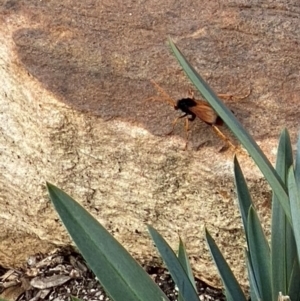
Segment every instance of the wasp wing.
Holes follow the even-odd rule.
[[[206,101],[200,100],[194,100],[196,103],[196,105],[188,108],[193,113],[199,118],[206,123],[210,125],[216,125],[214,124],[220,125],[224,124],[222,120],[213,109]]]

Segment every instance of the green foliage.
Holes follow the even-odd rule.
[[[76,245],[92,270],[95,274],[109,296],[114,300],[157,300],[162,301],[163,299],[167,300],[166,296],[143,269],[130,255],[119,242],[116,241],[102,225],[81,206],[68,195],[53,185],[47,183],[48,193],[60,217]]]
[[[48,182],[47,187],[50,198],[53,204],[65,226],[86,261],[97,277],[112,300],[132,301],[137,300],[149,301],[157,300],[161,301],[169,299],[166,296],[143,269],[122,246],[102,225],[79,204],[63,191]],[[182,300],[195,301],[199,300],[195,287],[194,281],[188,261],[185,249],[181,241],[179,247],[179,259],[175,254],[170,247],[156,230],[150,226],[147,227],[149,231],[180,292]]]
[[[273,190],[279,199],[288,219],[291,220],[291,215],[288,200],[287,189],[279,176],[265,155],[251,136],[236,118],[233,114],[217,96],[209,86],[189,63],[174,43],[170,40],[169,40],[171,48],[178,61],[187,75],[195,86],[230,129],[245,148],[258,166]]]
[[[300,254],[300,191],[299,187],[300,173],[300,138],[294,166],[290,139],[287,130],[283,131],[280,138],[277,156],[276,168],[273,167],[254,140],[195,70],[188,62],[174,43],[170,40],[170,45],[174,54],[188,76],[201,93],[227,125],[248,152],[262,172],[273,190],[272,215],[272,231],[270,245],[265,235],[240,166],[236,157],[234,159],[234,172],[238,201],[245,233],[247,245],[245,252],[246,264],[250,287],[251,301],[267,301],[284,300],[285,296],[289,294],[291,300],[300,301],[300,270],[299,266]],[[127,301],[144,300],[158,301],[169,300],[166,296],[134,259],[130,255],[105,229],[98,221],[68,195],[53,185],[47,183],[48,193],[60,217],[78,248],[110,297],[116,301]],[[150,234],[161,256],[169,270],[179,290],[179,301],[198,301],[193,275],[185,248],[181,240],[179,244],[179,251],[177,256],[159,233],[153,227],[147,226]],[[226,299],[232,301],[247,301],[246,296],[207,229],[205,233],[207,243],[224,285]]]
[[[214,261],[221,277],[222,281],[224,285],[227,298],[227,300],[235,300],[246,301],[246,298],[243,293],[242,288],[239,286],[238,282],[232,272],[219,249],[215,243],[215,242],[207,230],[206,231],[206,240],[208,245]]]
[[[300,172],[300,138],[298,142],[298,150],[296,156],[296,163],[294,169],[291,143],[287,130],[283,130],[280,137],[275,170],[271,164],[253,139],[230,111],[189,63],[174,43],[169,40],[172,51],[190,79],[204,97],[219,115],[252,157],[270,185],[273,191],[271,244],[269,245],[253,203],[244,177],[236,157],[234,160],[234,171],[239,207],[246,236],[247,248],[245,252],[252,301],[257,300],[278,300],[279,294],[288,295],[291,300],[300,300],[300,288],[299,284],[300,274],[299,264],[300,258],[300,192],[299,188]],[[225,287],[227,300],[243,300],[243,296],[235,294],[241,290],[233,274],[228,271],[229,268],[217,247],[207,231],[206,238],[212,255],[216,264]]]

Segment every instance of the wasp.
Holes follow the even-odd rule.
[[[186,150],[190,133],[189,122],[194,121],[197,117],[207,124],[211,126],[219,137],[221,138],[228,144],[235,149],[236,147],[220,130],[217,126],[223,125],[223,121],[206,101],[200,100],[194,98],[194,93],[190,92],[191,96],[187,98],[183,98],[177,101],[173,100],[155,81],[151,80],[151,81],[154,86],[165,99],[168,102],[173,106],[175,110],[181,110],[184,114],[178,117],[173,121],[173,125],[172,129],[168,134],[168,135],[172,134],[174,130],[176,125],[181,118],[185,118],[186,144],[184,149]],[[232,98],[232,95],[224,94],[217,95],[221,98]]]

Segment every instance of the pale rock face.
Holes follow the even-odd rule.
[[[154,79],[175,99],[185,97],[189,88],[188,82],[166,45],[166,37],[170,34],[190,61],[217,92],[242,95],[251,89],[251,95],[245,99],[228,101],[228,105],[274,163],[278,137],[282,127],[288,127],[294,143],[298,132],[299,108],[299,33],[293,11],[282,1],[283,9],[275,11],[269,7],[241,6],[224,1],[222,5],[209,1],[196,2],[192,1],[141,1],[137,4],[129,1],[95,1],[89,3],[30,1],[8,1],[0,8],[0,75],[1,79],[0,98],[0,226],[0,263],[5,266],[21,266],[28,256],[38,252],[47,252],[56,246],[71,243],[50,203],[45,188],[45,180],[55,184],[84,205],[139,261],[150,262],[156,254],[146,230],[145,224],[152,224],[176,250],[179,234],[186,243],[195,274],[215,285],[219,281],[206,247],[203,228],[205,224],[220,246],[238,278],[245,284],[245,267],[243,259],[244,240],[234,190],[232,165],[233,151],[218,152],[224,144],[207,125],[198,120],[194,122],[188,151],[183,151],[185,134],[182,125],[178,125],[173,136],[164,136],[171,128],[172,119],[179,115],[165,102],[152,100],[157,94],[149,80]],[[262,218],[268,225],[271,194],[259,171],[249,157],[239,150],[237,154]],[[233,138],[225,127],[222,131]]]

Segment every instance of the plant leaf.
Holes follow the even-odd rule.
[[[252,204],[252,200],[243,174],[236,156],[234,156],[234,172],[237,195],[239,204],[239,208],[241,213],[243,225],[245,232],[247,241],[248,241],[247,232],[247,227],[248,223],[247,222],[249,209]]]
[[[261,299],[259,294],[259,290],[257,284],[257,282],[255,278],[250,254],[248,250],[245,250],[245,254],[247,267],[249,281],[250,287],[250,293],[251,301],[260,301]]]
[[[270,251],[268,243],[263,231],[261,224],[256,213],[255,209],[251,206],[249,210],[248,217],[248,245],[250,257],[255,278],[259,293],[262,300],[269,300],[272,295],[271,276],[271,264]]]
[[[295,177],[297,182],[299,183],[300,181],[300,135],[299,135],[297,143],[297,147],[295,167]]]
[[[288,186],[289,192],[292,217],[293,226],[295,239],[297,248],[298,260],[300,263],[300,198],[299,187],[296,181],[293,166],[291,166],[288,173]]]
[[[152,227],[148,224],[148,229],[151,236],[158,250],[170,273],[174,281],[177,286],[182,297],[186,301],[200,301],[197,293],[185,270],[179,261],[179,260],[174,252],[160,234]]]
[[[178,257],[179,261],[184,269],[189,278],[195,289],[196,291],[196,286],[191,266],[189,260],[188,255],[186,251],[186,249],[180,237],[179,249],[178,253]]]
[[[273,296],[273,300],[277,300],[279,292],[282,292],[284,296],[289,294],[289,284],[291,280],[293,268],[295,263],[295,259],[297,259],[297,253],[293,231],[289,222],[275,193],[274,195],[273,193],[272,208],[271,255],[272,278]],[[276,168],[277,172],[286,186],[287,183],[287,176],[289,167],[293,164],[293,158],[291,142],[288,131],[286,129],[282,131],[279,141],[277,156]]]
[[[180,263],[184,269],[187,275],[195,290],[196,292],[197,290],[195,282],[191,266],[189,260],[187,252],[182,240],[180,238],[178,254],[178,259]],[[179,291],[178,301],[182,301],[184,300],[180,292]]]
[[[189,63],[174,43],[169,38],[169,43],[175,56],[185,72],[192,82],[221,118],[245,148],[258,166],[280,201],[281,204],[288,218],[289,222],[291,222],[291,215],[290,208],[288,204],[288,200],[287,189],[277,173],[265,155],[251,136],[243,127],[233,114],[217,96],[209,86]]]
[[[225,288],[227,299],[227,300],[231,300],[246,301],[246,298],[239,284],[231,270],[220,251],[215,242],[207,230],[206,228],[205,230],[205,234],[207,243],[216,266]]]
[[[117,240],[94,218],[81,206],[68,195],[64,192],[48,182],[47,187],[50,198],[61,219],[78,248],[90,267],[93,271],[108,294],[113,300],[118,301],[129,300],[133,301],[137,300],[150,301],[155,300],[162,301],[162,299],[169,300],[166,296],[137,262],[131,256]]]

